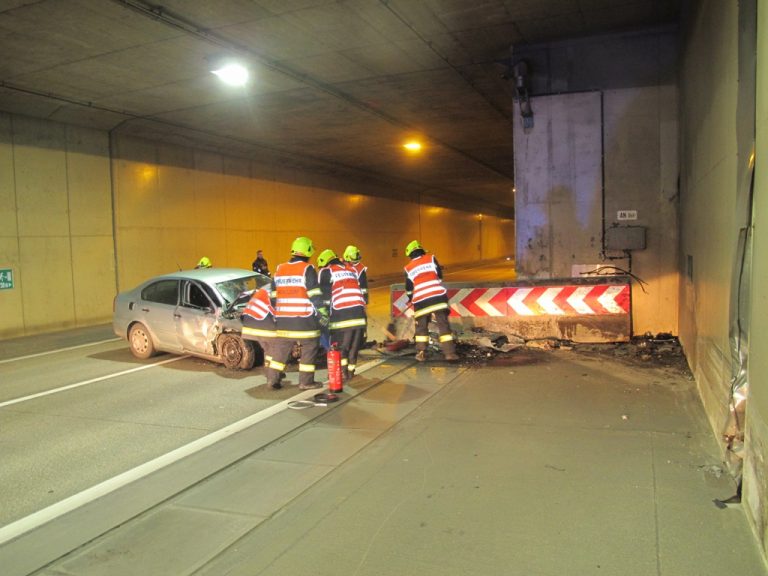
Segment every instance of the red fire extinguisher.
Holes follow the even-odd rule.
[[[341,357],[341,352],[338,348],[336,343],[333,343],[327,353],[328,387],[330,393],[339,393],[343,391]]]

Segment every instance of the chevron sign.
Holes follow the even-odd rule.
[[[598,285],[571,285],[448,289],[448,295],[451,311],[450,315],[454,317],[479,317],[538,316],[550,315],[557,316],[610,315],[630,313],[630,284],[600,284]],[[413,315],[412,308],[408,306],[408,301],[404,290],[393,290],[392,295],[392,317]]]

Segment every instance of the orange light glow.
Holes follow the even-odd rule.
[[[412,153],[419,153],[422,149],[422,145],[419,141],[412,140],[403,144],[403,148]]]

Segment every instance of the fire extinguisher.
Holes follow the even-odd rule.
[[[327,353],[328,387],[330,393],[339,393],[343,391],[341,357],[341,352],[338,348],[336,343],[333,343]]]

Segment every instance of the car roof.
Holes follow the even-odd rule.
[[[262,276],[250,270],[235,268],[204,268],[202,269],[184,270],[153,277],[152,281],[160,279],[189,279],[196,280],[208,283],[213,283],[236,279],[248,276]]]

